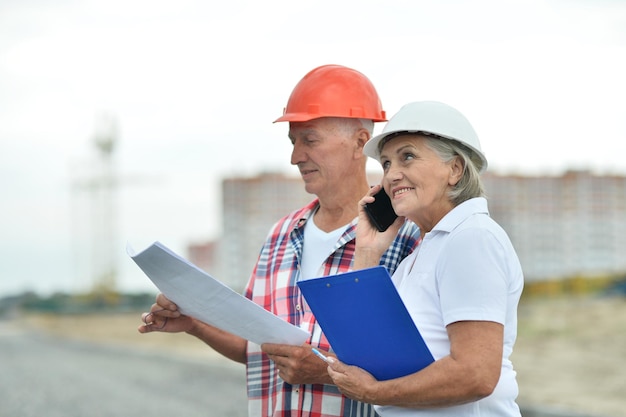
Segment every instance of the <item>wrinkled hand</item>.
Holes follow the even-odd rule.
[[[374,185],[368,192],[358,203],[359,209],[359,217],[356,232],[356,242],[357,256],[355,264],[355,269],[360,269],[364,267],[377,265],[381,257],[391,244],[397,235],[399,230],[405,221],[405,217],[398,217],[390,227],[384,232],[380,232],[372,224],[367,213],[364,208],[365,204],[371,203],[375,201],[374,195],[381,190],[382,185]]]
[[[333,382],[339,389],[342,394],[349,398],[359,401],[369,403],[377,403],[373,395],[375,391],[375,386],[378,382],[371,374],[359,367],[347,365],[335,358],[327,367],[327,371]]]
[[[150,312],[142,313],[141,320],[145,323],[137,328],[140,333],[147,333],[155,331],[175,333],[178,332],[187,332],[192,328],[193,320],[191,317],[181,314],[176,304],[171,301],[162,294],[158,294],[155,304],[152,305]]]
[[[359,234],[363,236],[363,238],[368,237],[372,240],[378,232],[374,225],[371,222],[367,213],[364,208],[366,204],[372,203],[376,200],[373,196],[383,187],[380,185],[375,185],[369,189],[368,193],[359,200],[358,205],[359,220],[357,227],[357,238]]]
[[[286,382],[292,384],[326,384],[332,382],[327,371],[327,364],[313,353],[310,345],[295,346],[289,345],[264,343],[261,348],[275,364],[279,371],[279,376]]]

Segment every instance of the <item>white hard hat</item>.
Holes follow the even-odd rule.
[[[380,161],[379,143],[390,135],[403,132],[432,134],[440,137],[457,141],[470,148],[480,159],[481,165],[476,167],[482,173],[487,167],[487,161],[484,155],[477,135],[467,118],[454,108],[444,103],[433,101],[414,102],[404,105],[387,123],[383,129],[382,133],[369,140],[364,147],[364,153],[368,156]]]

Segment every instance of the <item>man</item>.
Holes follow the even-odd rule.
[[[181,314],[175,305],[160,294],[149,312],[142,316],[145,324],[138,329],[142,333],[153,331],[186,332],[202,340],[221,354],[235,361],[246,364],[250,416],[268,417],[307,416],[311,417],[374,416],[373,406],[345,398],[332,383],[327,371],[327,365],[312,353],[312,346],[328,352],[330,346],[297,287],[298,280],[346,272],[352,269],[359,201],[369,190],[366,172],[366,158],[362,149],[372,135],[374,123],[386,120],[376,89],[362,73],[349,68],[336,65],[325,65],[311,71],[294,87],[283,115],[276,122],[289,121],[289,137],[293,146],[291,163],[297,165],[305,184],[306,191],[318,197],[311,203],[279,220],[271,229],[245,291],[245,296],[285,320],[310,331],[311,337],[307,344],[300,346],[268,344],[260,346]],[[413,223],[406,222],[381,260],[392,274],[402,258],[410,253],[417,243],[419,231]]]

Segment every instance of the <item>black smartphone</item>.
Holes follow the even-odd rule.
[[[392,224],[398,216],[393,209],[390,199],[382,187],[379,192],[374,195],[375,200],[374,202],[365,204],[364,208],[372,224],[376,227],[378,231],[383,232]]]

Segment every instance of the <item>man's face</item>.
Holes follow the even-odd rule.
[[[335,192],[341,185],[345,176],[355,169],[355,162],[354,155],[356,147],[358,126],[352,122],[334,118],[319,118],[304,122],[294,122],[290,123],[289,137],[293,145],[291,164],[297,165],[305,184],[306,191],[319,197],[328,192]]]

